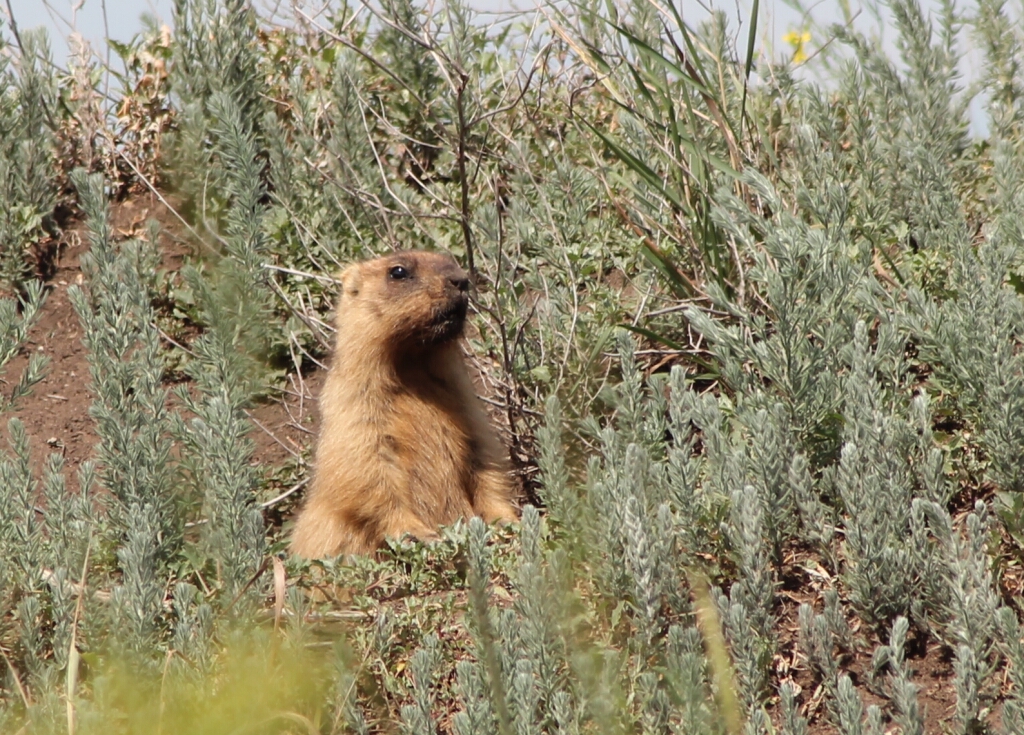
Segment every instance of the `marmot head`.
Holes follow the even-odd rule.
[[[339,321],[357,313],[359,326],[374,337],[404,350],[424,349],[455,339],[461,335],[467,311],[469,286],[468,276],[450,255],[418,251],[403,251],[352,265],[341,274],[342,294],[339,310]]]

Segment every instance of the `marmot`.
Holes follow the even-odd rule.
[[[296,522],[291,544],[292,552],[307,558],[372,552],[386,538],[410,534],[421,539],[436,538],[438,526],[478,514],[488,521],[516,519],[507,464],[500,443],[480,405],[461,354],[460,342],[468,304],[469,279],[452,257],[435,253],[406,251],[350,265],[340,276],[342,291],[337,311],[335,355],[320,397],[321,427],[310,491]]]

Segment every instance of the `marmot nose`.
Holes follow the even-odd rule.
[[[459,275],[457,276],[449,276],[449,281],[455,288],[464,293],[468,292],[469,288],[469,279],[464,275]]]

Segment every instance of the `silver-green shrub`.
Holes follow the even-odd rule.
[[[58,87],[52,64],[48,38],[41,29],[20,33],[18,53],[14,54],[11,46],[0,39],[0,137],[0,280],[7,289],[17,289],[30,281],[29,247],[47,232],[54,233],[56,229],[53,218],[58,186],[54,174],[57,164],[57,142],[54,129],[58,98]]]
[[[1021,626],[999,595],[998,523],[1020,536],[1022,214],[1019,103],[1020,34],[1001,5],[983,0],[973,24],[984,40],[994,133],[989,146],[969,144],[957,66],[957,15],[944,4],[931,22],[914,0],[892,0],[898,60],[849,27],[818,49],[827,78],[813,84],[787,64],[731,49],[723,14],[696,29],[664,4],[575,2],[549,8],[540,34],[512,25],[483,26],[460,1],[427,10],[407,1],[334,9],[269,27],[250,5],[232,0],[178,0],[171,62],[166,181],[178,188],[195,258],[159,295],[154,242],[116,242],[100,181],[75,175],[92,242],[82,288],[73,292],[89,349],[98,445],[75,490],[56,457],[34,472],[24,424],[10,422],[10,449],[0,465],[0,637],[4,660],[0,726],[45,731],[94,731],[241,731],[285,727],[327,732],[585,733],[803,733],[824,726],[846,733],[923,732],[914,645],[952,661],[950,730],[977,733],[990,719],[1004,670],[1010,683],[1002,715],[1007,731],[1023,730]],[[478,519],[445,531],[435,545],[396,540],[372,559],[304,561],[267,558],[284,549],[287,527],[266,529],[257,498],[262,482],[245,407],[276,388],[274,368],[322,363],[330,343],[331,272],[356,257],[401,246],[448,249],[476,271],[470,349],[526,487],[545,508],[525,507],[519,529],[489,529]],[[37,125],[51,80],[29,57],[11,74],[0,122],[34,114],[35,140],[0,144],[0,196],[52,210],[53,180],[41,176],[54,128]],[[42,289],[26,283],[20,298],[0,303],[0,364],[16,356],[40,307]],[[188,323],[187,351],[163,345],[155,322]],[[792,657],[812,673],[810,692],[776,680]],[[166,357],[189,381],[169,397],[163,382]],[[854,679],[849,664],[876,648],[872,674]],[[798,650],[778,631],[797,603]],[[40,374],[34,360],[10,397],[24,396]],[[987,482],[996,488],[992,504],[964,504]],[[25,231],[3,246],[5,253],[24,252]],[[820,686],[821,708],[802,711]],[[884,698],[870,707],[863,686]]]

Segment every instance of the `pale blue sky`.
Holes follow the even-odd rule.
[[[62,65],[67,55],[67,37],[73,29],[90,42],[94,51],[102,57],[106,52],[103,42],[107,30],[112,38],[122,42],[127,41],[142,28],[141,17],[146,12],[162,22],[171,25],[172,0],[0,0],[0,15],[6,15],[5,2],[9,2],[20,29],[43,26],[49,30],[55,60]],[[781,0],[762,0],[758,35],[761,43],[769,42],[779,53],[786,49],[781,37],[788,31],[804,25],[800,13]],[[734,23],[737,17],[746,20],[749,16],[752,0],[681,0],[684,17],[695,23],[705,16],[704,6],[714,6],[725,10]],[[805,4],[812,8],[814,19],[822,25],[842,21],[839,0],[805,0]],[[471,6],[481,11],[499,11],[513,8],[526,9],[535,7],[536,0],[469,0]],[[880,33],[884,45],[891,49],[891,35],[870,12],[862,11],[854,23],[862,32]],[[262,9],[279,7],[285,12],[295,2],[307,8],[322,7],[325,0],[255,0]],[[978,71],[977,53],[967,53],[961,72],[966,80],[976,78]],[[972,108],[972,126],[975,132],[983,134],[986,126],[982,119],[980,104],[976,101]],[[921,0],[927,9],[938,6],[937,0]],[[849,0],[850,5],[855,9],[865,0]]]
[[[43,25],[50,30],[55,56],[63,56],[57,37],[66,37],[73,27],[98,49],[105,34],[104,17],[111,37],[120,41],[127,41],[141,28],[140,17],[147,12],[170,25],[172,0],[11,0],[15,17],[20,27],[27,28]],[[800,15],[784,3],[762,0],[762,32],[777,42],[788,29],[801,23]],[[739,12],[745,19],[749,14],[750,0],[683,0],[684,14],[696,19],[704,15],[701,4],[712,5],[723,8],[734,18]],[[534,7],[532,0],[471,0],[470,4],[479,10],[505,10],[515,6],[521,9]],[[836,0],[825,0],[814,8],[816,20],[826,22],[842,20]],[[280,7],[287,8],[291,2],[282,2]],[[311,7],[316,3],[302,3]]]
[[[97,48],[104,37],[104,4],[110,37],[120,41],[127,41],[141,29],[141,17],[143,13],[151,13],[170,25],[172,0],[66,0],[11,0],[11,7],[20,29],[43,26],[49,30],[55,57],[62,55],[64,43],[58,42],[58,38],[65,38],[72,29],[77,30]]]

